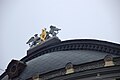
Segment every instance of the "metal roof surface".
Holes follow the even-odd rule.
[[[100,52],[96,51],[82,50],[71,50],[69,51],[63,51],[53,52],[46,54],[43,55],[38,57],[31,60],[26,63],[27,65],[27,66],[24,71],[23,71],[19,77],[23,79],[25,79],[29,78],[34,75],[38,73],[41,74],[42,74],[55,70],[62,68],[66,67],[65,66],[68,62],[72,62],[73,65],[81,64],[94,61],[99,60],[104,58],[108,53]],[[112,54],[114,56],[112,57],[117,57],[117,56]]]

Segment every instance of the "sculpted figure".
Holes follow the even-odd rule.
[[[27,45],[28,43],[31,48],[32,45],[33,40],[34,42],[34,37],[31,37],[26,43]]]
[[[49,34],[53,35],[51,36],[56,36],[59,32],[57,31],[62,30],[57,28],[56,27],[51,25],[50,28]]]
[[[34,44],[35,45],[41,41],[40,37],[38,37],[38,34],[35,34],[34,37],[34,42],[33,40]]]
[[[48,32],[45,27],[43,30],[42,28],[42,33],[40,35],[41,40],[44,41],[45,41],[45,40],[50,38],[50,37]]]
[[[45,27],[43,30],[42,28],[42,33],[40,35],[41,40],[44,41],[46,40],[46,34],[47,36],[46,29]]]
[[[41,33],[39,38],[37,33],[36,35],[35,33],[34,37],[31,37],[26,43],[27,45],[28,43],[30,47],[32,47],[36,45],[41,43],[42,41],[46,41],[45,40],[50,38],[50,33],[52,36],[52,37],[57,35],[59,32],[57,31],[62,30],[57,28],[56,27],[51,25],[50,27],[50,31],[49,32],[45,29],[47,28],[42,29],[42,33]]]
[[[26,44],[29,44],[30,47],[32,47],[36,45],[36,44],[40,42],[41,38],[40,40],[40,36],[39,38],[37,33],[36,35],[35,33],[34,37],[31,37]]]

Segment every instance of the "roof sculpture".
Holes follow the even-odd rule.
[[[59,30],[62,30],[60,29],[55,26],[50,25],[52,26],[50,26],[50,31],[47,31],[46,28],[42,29],[42,32],[39,37],[38,34],[35,34],[33,38],[32,36],[26,43],[27,45],[28,43],[30,47],[37,46],[35,45],[40,44],[48,39],[50,39],[52,37],[56,37],[59,32]]]

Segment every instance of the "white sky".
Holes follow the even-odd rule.
[[[25,44],[28,39],[36,33],[40,34],[41,33],[41,29],[45,27],[49,30],[49,25],[54,25],[62,29],[58,35],[61,40],[76,39],[95,39],[106,40],[111,42],[120,43],[120,36],[119,38],[120,30],[120,0],[0,0],[0,36],[1,34],[0,43],[0,69],[1,69],[5,70],[8,64],[12,59],[16,59],[18,60],[25,56],[28,48],[30,48]],[[0,70],[0,75],[3,71]]]

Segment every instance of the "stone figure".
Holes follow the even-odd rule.
[[[59,32],[57,31],[62,30],[57,28],[56,27],[51,25],[50,28],[49,34],[53,35],[51,36],[56,36]]]
[[[34,45],[37,45],[35,44],[40,43],[41,40],[39,36],[38,38],[38,34],[35,34],[34,37]]]
[[[27,45],[28,43],[30,47],[31,47],[33,40],[34,42],[34,37],[31,37],[26,43]]]
[[[46,39],[49,39],[50,38],[49,33],[50,32],[46,31]]]
[[[38,34],[35,34],[34,37],[31,37],[26,44],[29,44],[30,47],[34,46],[41,41],[40,37],[38,37]]]

